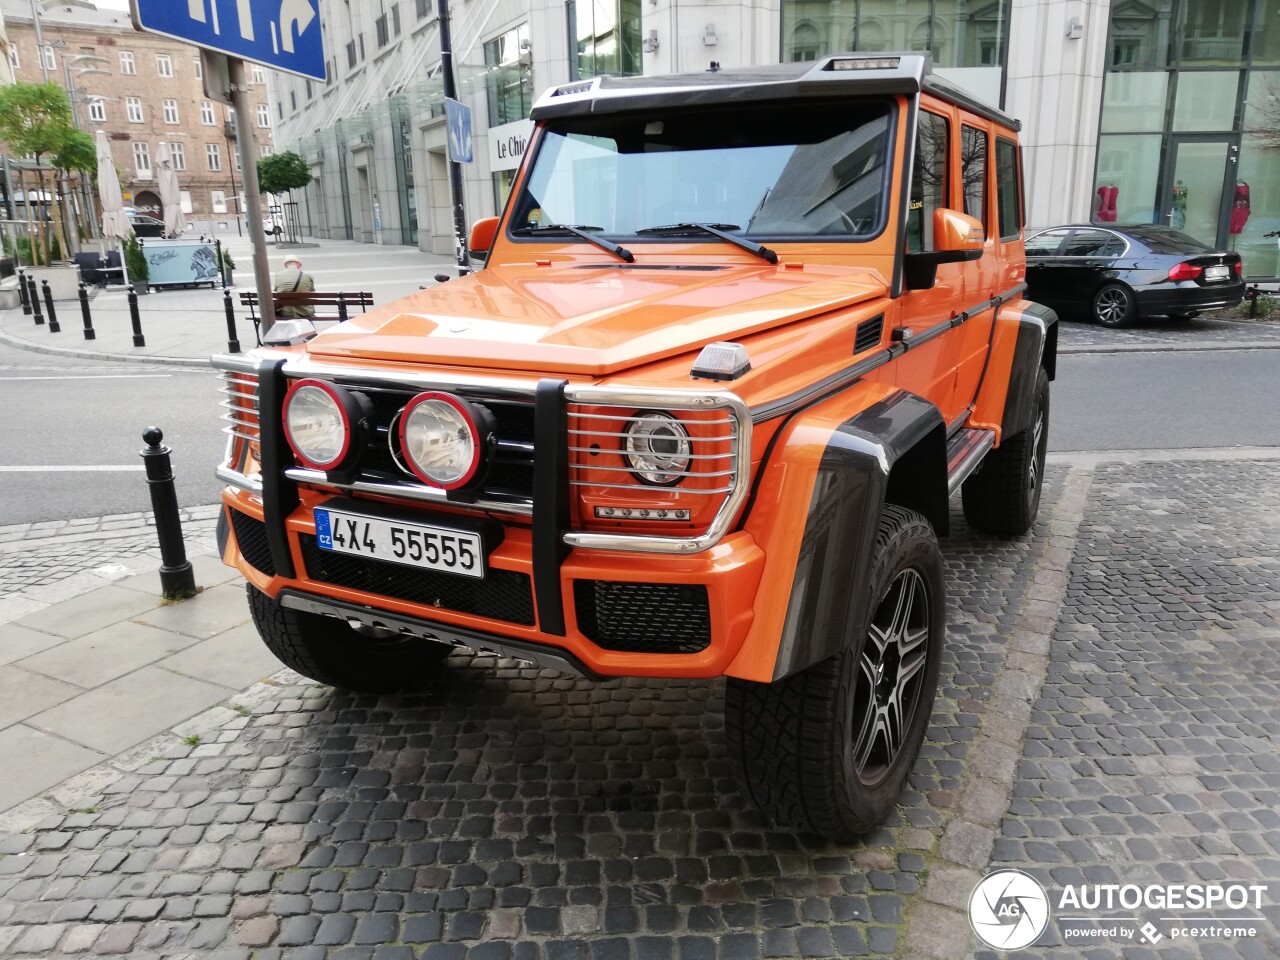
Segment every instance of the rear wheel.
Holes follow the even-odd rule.
[[[1136,317],[1136,303],[1132,292],[1122,284],[1112,283],[1105,285],[1095,293],[1092,303],[1092,315],[1100,325],[1115,328],[1129,325]]]
[[[268,649],[286,666],[305,676],[330,686],[358,691],[379,693],[421,686],[436,665],[451,652],[452,647],[423,639],[365,628],[357,629],[340,619],[285,608],[251,585],[247,585],[248,602],[254,623]]]
[[[978,469],[962,485],[962,503],[965,519],[979,530],[1004,536],[1019,536],[1027,532],[1035,521],[1041,496],[1046,455],[1050,399],[1050,388],[1047,373],[1041,367],[1037,374],[1035,399],[1030,426],[1019,434],[1007,439],[997,448],[989,452]]]
[[[731,757],[744,790],[773,821],[844,842],[872,830],[892,812],[924,739],[935,696],[945,628],[945,586],[941,553],[931,526],[919,513],[888,504],[883,511],[868,588],[873,598],[872,617],[856,643],[835,656],[787,678],[768,684],[729,679],[726,690],[726,732]]]

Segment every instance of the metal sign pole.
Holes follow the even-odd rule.
[[[467,254],[467,238],[465,221],[463,180],[460,163],[456,162],[446,154],[449,173],[450,188],[453,210],[453,220],[456,262],[459,276],[468,275],[470,271]],[[457,96],[453,65],[453,57],[448,0],[438,0],[438,11],[441,52],[441,68],[444,95],[447,99],[456,100]]]
[[[242,170],[248,228],[253,245],[255,278],[262,319],[262,334],[268,332],[275,317],[272,280],[268,262],[255,160],[257,148],[245,75],[244,61],[231,56],[228,60],[230,89],[237,120],[237,147]]]

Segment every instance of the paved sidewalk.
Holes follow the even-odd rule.
[[[61,355],[179,365],[206,365],[209,355],[228,351],[228,338],[223,289],[161,289],[139,298],[139,311],[145,346],[135,347],[126,293],[118,286],[95,293],[90,305],[96,339],[84,340],[80,305],[73,300],[56,303],[60,332],[54,333],[17,309],[0,312],[0,341],[16,347]],[[316,247],[280,250],[270,243],[267,250],[272,273],[280,269],[287,254],[299,255],[321,291],[366,291],[373,294],[376,306],[416,293],[422,285],[433,285],[435,273],[456,274],[454,263],[404,246],[381,246],[344,241],[315,241]],[[222,238],[236,264],[232,294],[242,352],[254,346],[254,331],[247,312],[239,306],[239,292],[254,289],[252,248],[247,238]]]
[[[1026,959],[1274,958],[1280,954],[1280,681],[1274,654],[1280,642],[1280,509],[1275,450],[1182,450],[1052,456],[1035,533],[1010,543],[972,534],[957,512],[944,548],[950,588],[948,637],[933,724],[897,815],[859,844],[840,846],[770,828],[735,792],[724,753],[720,681],[581,680],[490,656],[457,655],[416,694],[377,698],[332,691],[278,668],[253,639],[235,577],[213,564],[210,511],[186,524],[206,592],[180,605],[162,606],[145,517],[102,521],[83,533],[38,526],[0,531],[0,557],[28,556],[43,578],[11,588],[19,574],[0,563],[0,651],[9,651],[0,711],[56,691],[59,704],[34,703],[0,735],[26,739],[0,769],[26,776],[33,796],[0,815],[0,957],[191,956],[243,960],[705,960],[874,955],[926,960],[997,959],[971,938],[966,906],[975,882],[991,869],[1016,866],[1055,892],[1072,883],[1243,882],[1270,887],[1249,937],[1174,941],[1159,911],[1141,910],[1164,942],[1069,938],[1056,918]],[[96,701],[98,723],[78,722],[71,705]],[[121,559],[107,564],[93,550],[114,543]],[[80,773],[57,784],[61,764]]]
[[[0,341],[15,347],[61,355],[179,365],[205,365],[210,355],[228,351],[228,336],[222,290],[163,290],[141,297],[139,306],[145,346],[135,347],[125,293],[117,287],[96,294],[91,307],[96,337],[93,341],[83,340],[80,306],[72,301],[57,304],[61,332],[54,334],[18,309],[0,312]],[[272,272],[280,268],[287,252],[297,252],[322,291],[361,290],[372,292],[378,306],[418,292],[420,285],[433,285],[435,273],[456,274],[454,262],[410,248],[325,240],[310,248],[286,252],[268,244]],[[1205,315],[1186,322],[1154,317],[1131,329],[1112,330],[1074,319],[1065,320],[1060,329],[1060,353],[1095,353],[1280,348],[1280,324],[1231,320]],[[238,292],[253,289],[252,251],[247,238],[222,238],[237,265],[233,293],[240,346],[245,352],[255,344],[249,314],[239,308]]]

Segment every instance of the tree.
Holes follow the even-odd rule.
[[[78,173],[84,183],[91,181],[96,174],[97,158],[96,145],[92,136],[80,130],[70,130],[65,141],[53,156],[54,165],[60,173],[60,183],[66,183],[66,174]],[[64,211],[64,231],[79,230],[78,224],[70,222]],[[62,195],[61,200],[65,208],[66,198]]]
[[[1270,149],[1280,149],[1280,81],[1273,79],[1263,81],[1259,74],[1256,79],[1250,80],[1251,84],[1258,84],[1262,89],[1255,91],[1251,88],[1248,106],[1245,117],[1245,133],[1256,140],[1260,146]]]
[[[60,86],[52,83],[15,83],[0,89],[0,138],[7,142],[16,154],[34,156],[40,195],[45,196],[44,173],[41,164],[42,157],[57,154],[64,146],[74,131],[70,106],[66,93]],[[41,230],[45,259],[49,260],[50,252],[47,231]],[[30,220],[31,205],[28,201],[27,209]]]
[[[287,151],[260,158],[257,163],[257,170],[260,192],[274,194],[289,193],[291,204],[293,201],[292,190],[306,188],[313,179],[308,165],[302,157],[295,152]],[[290,240],[297,239],[292,236],[293,226],[291,218],[286,218],[286,224],[290,232]]]

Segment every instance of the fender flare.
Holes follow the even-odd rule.
[[[773,672],[774,681],[786,677],[838,653],[859,636],[872,612],[866,590],[883,506],[888,501],[920,511],[945,533],[947,512],[946,429],[942,415],[934,405],[916,395],[899,390],[850,418],[832,432],[816,472]]]
[[[1050,380],[1055,379],[1058,332],[1058,316],[1052,309],[1037,303],[1026,302],[1017,315],[1018,328],[1010,370],[1000,433],[1002,440],[1016,435],[1030,426],[1035,400],[1036,383],[1039,369],[1044,367]]]

